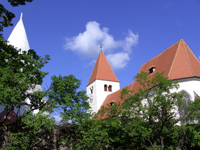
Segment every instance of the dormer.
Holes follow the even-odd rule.
[[[150,67],[149,70],[148,74],[153,74],[155,72],[156,68],[154,65]]]

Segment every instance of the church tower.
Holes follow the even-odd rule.
[[[22,17],[22,12],[20,18],[20,19],[14,28],[10,35],[8,39],[8,43],[9,45],[13,45],[15,48],[20,49],[23,51],[28,51],[30,48],[27,36],[23,22]],[[41,85],[35,85],[35,88],[27,91],[27,92],[32,93],[35,91],[40,91],[38,90],[42,91],[42,89]],[[18,115],[22,115],[24,111],[24,110],[29,109],[24,107],[19,111],[20,114],[16,114]],[[0,114],[4,109],[4,108],[1,104],[0,109]],[[28,98],[24,101],[27,103],[30,103],[30,100]],[[34,110],[34,113],[36,113],[40,110]],[[17,113],[18,111],[19,110],[15,109],[15,113]]]
[[[89,98],[90,107],[92,108],[92,112],[93,112],[97,113],[107,96],[108,95],[120,89],[120,83],[116,76],[115,75],[111,67],[104,54],[102,50],[101,50],[98,57],[96,62],[92,73],[88,83],[87,86],[87,95]]]

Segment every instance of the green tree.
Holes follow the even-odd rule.
[[[55,144],[53,129],[55,128],[54,121],[48,114],[59,108],[62,118],[61,122],[71,124],[65,128],[68,132],[74,124],[76,126],[89,117],[87,110],[89,106],[87,102],[87,98],[85,95],[85,91],[80,91],[79,88],[81,82],[72,75],[61,77],[63,76],[53,76],[51,84],[46,91],[40,91],[28,92],[29,90],[34,89],[36,85],[41,85],[44,77],[49,73],[41,71],[41,69],[51,58],[47,55],[43,58],[37,55],[34,50],[30,50],[27,52],[15,49],[12,45],[8,45],[2,34],[3,28],[12,25],[11,21],[14,16],[14,14],[4,8],[3,4],[0,4],[0,60],[0,104],[3,105],[6,112],[6,119],[0,122],[0,145],[1,149],[34,149],[38,148],[43,149],[51,149]],[[17,114],[16,120],[11,121],[7,118],[10,112],[17,108],[19,110],[23,108],[27,110],[21,115]],[[12,6],[24,5],[28,2],[32,2],[32,0],[8,0]],[[39,110],[39,113],[33,114],[33,110]],[[29,99],[29,103],[24,102]]]
[[[144,72],[140,72],[135,78],[135,82],[140,82],[140,87],[135,91],[131,91],[126,88],[122,89],[121,96],[122,101],[118,103],[114,103],[112,106],[102,107],[97,116],[104,119],[100,121],[102,125],[103,121],[106,125],[106,130],[101,126],[102,129],[97,129],[100,130],[108,137],[102,138],[107,141],[107,148],[114,149],[177,149],[177,150],[182,148],[187,149],[196,149],[199,145],[199,130],[198,125],[185,125],[180,126],[181,121],[186,121],[190,119],[198,119],[199,113],[199,99],[197,99],[188,106],[184,105],[183,93],[177,92],[179,87],[176,81],[169,80],[169,79],[163,76],[163,73],[157,73],[151,76]],[[99,143],[100,141],[94,139],[101,139],[101,134],[98,135],[95,135],[96,138],[93,138],[95,144]],[[180,118],[179,112],[179,108],[185,108],[185,113]]]
[[[163,73],[157,73],[152,76],[154,77],[149,76],[146,72],[142,72],[136,76],[135,80],[140,83],[140,88],[136,91],[130,91],[124,88],[122,92],[122,97],[124,98],[123,109],[120,113],[122,119],[122,123],[126,127],[130,134],[135,134],[140,137],[142,136],[146,137],[142,140],[147,144],[150,149],[166,149],[175,148],[179,149],[190,142],[193,134],[191,126],[177,126],[177,124],[184,120],[188,120],[191,115],[191,111],[188,111],[184,116],[180,117],[178,109],[179,108],[184,106],[183,98],[183,94],[177,92],[179,85],[174,81],[170,80],[166,77],[163,76]],[[134,137],[135,142],[133,143],[137,143],[137,139],[138,138]]]

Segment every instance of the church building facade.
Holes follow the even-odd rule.
[[[182,39],[176,43],[168,48],[164,51],[147,62],[141,66],[139,72],[147,72],[151,76],[157,72],[161,72],[164,71],[164,76],[177,81],[180,87],[176,92],[180,92],[184,93],[184,99],[187,105],[190,101],[194,101],[195,97],[200,97],[200,62],[190,49],[183,39]],[[87,95],[89,98],[91,108],[93,112],[97,113],[101,106],[105,106],[110,105],[111,107],[113,103],[117,103],[122,100],[120,99],[122,89],[119,88],[119,81],[115,75],[106,58],[102,51],[100,51],[99,55],[88,83],[87,86]],[[125,86],[128,90],[132,90],[136,91],[140,86],[140,85],[137,81],[133,81],[135,82],[128,84],[130,85]],[[109,90],[109,86],[112,88]]]

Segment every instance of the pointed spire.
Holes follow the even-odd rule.
[[[119,81],[115,75],[109,63],[106,58],[106,57],[103,52],[104,51],[100,51],[99,55],[96,62],[92,73],[89,81],[87,85],[91,84],[91,83],[97,79],[99,80],[103,80],[110,81],[119,82]]]
[[[28,40],[24,26],[22,19],[23,15],[22,12],[20,18],[20,19],[17,24],[14,28],[8,39],[8,44],[13,45],[15,47],[24,51],[28,51],[30,49]]]
[[[171,69],[168,76],[172,79],[176,79],[192,77],[200,77],[200,72],[199,67],[200,69],[200,64],[198,60],[191,50],[189,48],[183,39],[182,38],[179,42],[179,45],[177,49],[176,56],[174,58],[173,63],[171,67]]]
[[[21,12],[20,20],[21,19],[23,18],[23,13]]]

